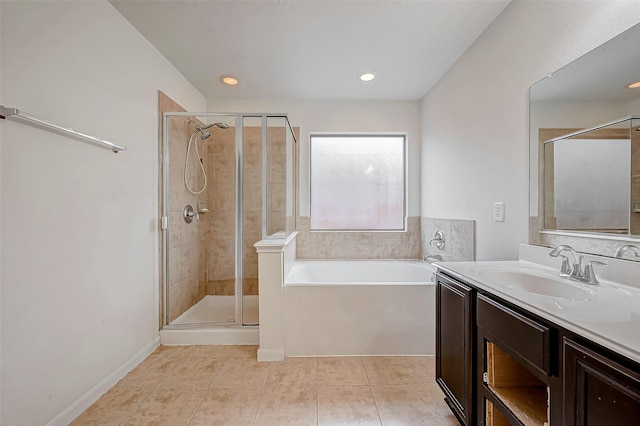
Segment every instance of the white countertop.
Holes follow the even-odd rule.
[[[614,351],[635,361],[640,363],[640,263],[593,256],[584,256],[588,259],[604,260],[609,264],[599,276],[600,285],[583,284],[566,280],[558,285],[570,285],[589,293],[587,298],[568,299],[539,294],[511,287],[487,278],[487,273],[504,270],[528,273],[555,280],[559,271],[559,261],[555,259],[550,261],[545,258],[550,249],[526,245],[521,251],[520,260],[512,261],[442,262],[434,264],[442,271],[459,278],[480,289],[486,291],[553,323]],[[611,277],[620,278],[615,282],[606,279]]]

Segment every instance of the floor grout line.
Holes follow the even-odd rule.
[[[269,384],[273,374],[282,375],[283,387],[295,386],[303,382],[315,381],[315,390],[307,388],[316,399],[315,426],[321,425],[321,411],[325,422],[347,415],[350,409],[343,399],[341,392],[360,394],[354,401],[358,401],[355,406],[362,407],[365,418],[372,422],[374,408],[379,426],[385,426],[381,408],[386,407],[387,422],[404,421],[412,416],[423,416],[424,409],[445,409],[444,402],[434,394],[430,394],[427,401],[419,397],[422,405],[412,406],[410,414],[398,410],[398,404],[405,404],[397,397],[413,399],[404,393],[411,390],[404,385],[434,385],[432,362],[417,360],[413,362],[406,356],[385,357],[367,362],[363,356],[358,356],[359,362],[322,363],[326,382],[320,382],[320,357],[311,357],[313,362],[266,363],[259,369],[245,370],[243,366],[252,367],[246,359],[255,359],[254,348],[225,348],[221,350],[194,347],[190,348],[167,348],[151,355],[150,362],[145,363],[142,372],[126,383],[125,389],[136,389],[141,398],[129,401],[121,400],[115,404],[109,397],[103,405],[117,408],[130,406],[131,412],[118,418],[121,425],[141,417],[161,419],[174,413],[174,402],[161,401],[155,393],[162,385],[163,392],[184,393],[189,392],[194,409],[182,417],[189,425],[195,425],[206,419],[212,419],[241,413],[247,424],[258,425],[257,419],[262,418],[264,423],[274,416],[296,416],[286,412],[287,408],[277,404],[264,406],[278,386]],[[229,363],[239,375],[234,374],[226,379],[220,376],[217,384],[222,387],[226,383],[237,389],[230,404],[216,393],[211,393],[214,386],[214,377],[224,363]],[[89,424],[104,424],[91,418],[101,416],[102,409],[95,411],[78,422],[77,426]],[[193,373],[202,365],[212,374],[208,388],[200,388],[206,377]],[[245,404],[239,409],[235,398],[241,398],[251,388],[253,408]],[[312,413],[313,405],[302,411],[309,424],[314,424]],[[444,424],[453,424],[451,416],[442,411],[438,416]],[[289,417],[283,424],[296,424],[296,417]],[[216,366],[202,361],[202,357],[212,361],[221,361]],[[293,403],[294,413],[299,412],[302,407]],[[154,407],[160,404],[162,412],[153,413]],[[369,389],[360,391],[348,390],[365,386]],[[418,417],[413,417],[417,424],[422,424]],[[259,383],[255,381],[261,374],[263,378]],[[323,387],[323,403],[319,387]],[[371,384],[377,376],[379,383]],[[188,382],[190,377],[198,382]],[[352,424],[345,420],[344,425]]]

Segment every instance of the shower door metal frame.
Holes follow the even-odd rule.
[[[162,280],[164,292],[163,303],[163,328],[170,328],[180,329],[207,326],[217,327],[222,326],[243,326],[243,301],[242,297],[244,276],[242,252],[242,218],[243,192],[241,175],[242,171],[242,129],[243,115],[236,113],[184,112],[164,112],[163,117],[163,157],[162,162],[163,166],[162,215],[161,219],[162,241],[162,254],[164,259]],[[169,126],[168,117],[221,117],[234,120],[235,130],[234,142],[235,182],[236,193],[235,202],[236,211],[235,212],[234,249],[235,281],[235,313],[233,322],[218,322],[183,324],[170,324],[168,320],[169,288],[168,278],[169,272],[168,227],[169,173]]]
[[[200,112],[163,112],[162,163],[162,212],[161,221],[163,266],[162,275],[162,283],[164,292],[163,303],[163,328],[178,329],[207,326],[254,326],[258,324],[244,324],[244,260],[243,256],[244,246],[243,214],[244,192],[244,121],[248,118],[261,118],[262,136],[262,195],[262,239],[267,238],[267,181],[266,159],[267,151],[267,130],[268,118],[284,118],[288,129],[292,132],[287,114],[275,113],[222,113]],[[168,321],[169,284],[168,280],[169,268],[168,232],[169,172],[169,117],[218,117],[233,118],[235,123],[235,175],[236,195],[235,204],[236,208],[235,227],[235,317],[233,323],[218,322],[171,325]]]
[[[236,173],[235,179],[236,185],[236,196],[235,245],[235,292],[235,324],[239,326],[244,326],[244,255],[244,229],[243,225],[244,191],[244,180],[243,176],[244,172],[244,117],[239,115],[234,119],[236,120],[235,137],[235,151]]]

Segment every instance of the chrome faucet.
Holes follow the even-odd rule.
[[[634,253],[635,257],[640,257],[640,248],[637,246],[629,244],[621,246],[617,249],[614,256],[621,259],[627,251],[632,251],[630,252]]]
[[[423,257],[423,260],[429,263],[433,263],[435,261],[443,261],[443,256],[438,254],[432,255],[425,254]]]
[[[579,260],[576,251],[571,246],[567,245],[559,245],[552,250],[549,254],[551,257],[555,257],[562,256],[562,261],[561,270],[559,274],[560,277],[567,278],[581,273],[581,266],[582,256]],[[569,261],[569,257],[561,253],[568,252],[571,257],[571,264]]]
[[[439,250],[443,250],[445,246],[445,239],[444,234],[441,230],[437,230],[435,233],[434,238],[429,241],[430,246],[431,245],[435,245]]]
[[[606,263],[595,260],[585,262],[584,268],[583,264],[584,255],[578,256],[577,252],[571,246],[565,245],[559,245],[548,254],[553,257],[562,256],[562,261],[561,270],[559,274],[560,277],[567,278],[572,280],[589,284],[599,284],[597,277],[593,269],[593,265],[606,266]],[[571,258],[571,264],[569,257],[561,253],[568,252]]]

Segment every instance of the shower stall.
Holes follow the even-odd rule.
[[[236,114],[165,112],[163,118],[161,197],[162,233],[162,330],[257,326],[259,322],[258,307],[258,258],[253,244],[263,239],[284,237],[297,229],[297,167],[298,145],[296,141],[297,129],[292,128],[285,114]]]

